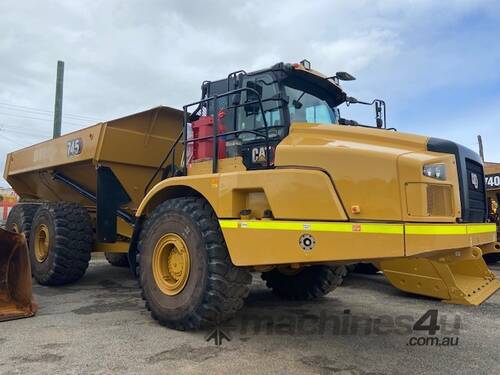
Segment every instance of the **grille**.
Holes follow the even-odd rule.
[[[432,185],[427,185],[427,211],[430,216],[453,216],[452,195],[452,191],[450,186],[444,185]]]
[[[483,167],[478,163],[467,158],[465,159],[466,167],[467,191],[467,196],[469,212],[465,213],[467,217],[465,221],[472,222],[483,222],[486,208],[485,181]]]

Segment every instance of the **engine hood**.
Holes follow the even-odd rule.
[[[403,155],[411,153],[416,155],[430,153],[427,149],[428,137],[392,131],[359,127],[296,123],[291,126],[289,134],[276,148],[275,167],[301,166],[324,170],[330,176],[348,215],[354,205],[361,209],[354,218],[368,220],[402,220],[402,209],[401,186],[398,175],[398,159]],[[321,197],[309,197],[313,199],[321,199]]]

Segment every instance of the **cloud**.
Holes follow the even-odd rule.
[[[494,107],[487,118],[477,98],[479,92],[484,102],[494,102],[500,82],[500,51],[496,39],[500,30],[500,5],[495,1],[448,0],[439,2],[427,0],[415,1],[302,1],[272,2],[260,0],[243,2],[215,1],[166,2],[161,0],[147,1],[34,1],[0,2],[0,103],[39,109],[46,112],[28,112],[0,105],[0,161],[2,169],[6,152],[50,137],[56,62],[59,58],[66,62],[63,131],[73,130],[93,122],[89,117],[105,120],[162,104],[179,107],[198,98],[202,80],[220,78],[237,69],[254,70],[282,61],[298,61],[307,57],[314,67],[329,74],[346,69],[359,79],[346,85],[352,95],[365,99],[381,97],[387,100],[391,124],[405,131],[434,134],[438,131],[448,138],[456,136],[456,128],[471,128],[466,119],[481,118],[486,122],[476,127],[488,135],[487,144],[498,144],[499,136],[493,131]],[[371,112],[356,109],[351,112],[366,121],[373,121]],[[460,139],[472,139],[477,131],[473,129]],[[437,130],[434,119],[439,119],[440,125]]]

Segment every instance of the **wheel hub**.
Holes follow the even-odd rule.
[[[43,263],[47,259],[49,252],[50,235],[48,227],[44,224],[42,224],[37,227],[35,234],[34,249],[36,259],[39,263]]]
[[[164,294],[171,295],[177,295],[182,291],[186,284],[189,276],[190,268],[190,258],[187,246],[182,238],[178,235],[174,233],[169,233],[160,238],[156,245],[153,253],[152,266],[153,275],[156,283],[159,288]]]

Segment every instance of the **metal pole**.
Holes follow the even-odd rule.
[[[56,92],[55,98],[54,119],[53,134],[53,138],[57,138],[61,136],[62,111],[63,97],[64,68],[64,61],[58,61],[57,64]]]
[[[479,135],[477,136],[479,148],[479,153],[482,161],[484,162],[484,157],[483,144],[481,135]]]

